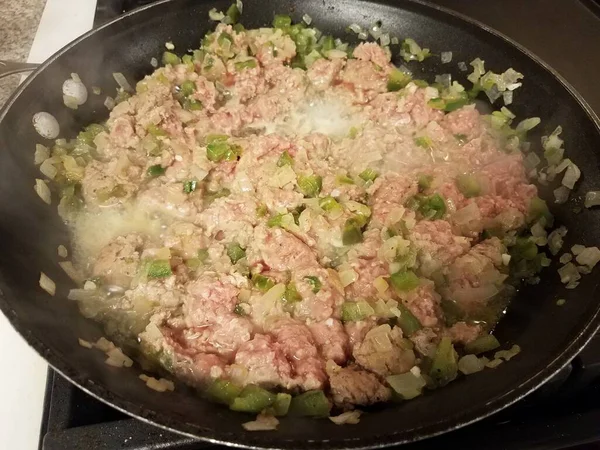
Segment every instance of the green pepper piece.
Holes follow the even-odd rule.
[[[428,197],[420,204],[419,209],[424,218],[432,220],[441,219],[444,215],[446,211],[446,206],[444,198],[440,195],[436,193]]]
[[[416,145],[425,149],[431,149],[433,145],[433,144],[432,140],[428,137],[425,136],[415,137],[414,141]]]
[[[289,411],[291,415],[300,416],[323,417],[328,417],[331,409],[331,403],[325,395],[323,391],[319,390],[312,390],[303,393],[293,398],[292,398]]]
[[[195,180],[191,180],[183,183],[183,188],[184,192],[189,194],[195,191],[197,186],[197,181]]]
[[[324,211],[329,212],[339,209],[341,209],[341,205],[331,196],[327,196],[319,199],[319,207],[323,209]]]
[[[397,319],[397,324],[402,329],[404,336],[410,336],[422,328],[420,321],[416,318],[408,308],[401,303],[399,303],[398,308],[401,314]]]
[[[481,194],[481,187],[479,182],[475,176],[470,174],[462,174],[456,177],[456,184],[460,192],[467,198],[478,196]]]
[[[237,62],[235,64],[236,71],[241,71],[247,69],[256,68],[257,64],[255,60],[251,59],[249,60]]]
[[[449,337],[443,337],[440,342],[437,348],[434,356],[429,374],[436,386],[440,387],[444,386],[456,378],[458,371],[457,355]]]
[[[429,86],[429,84],[427,81],[419,79],[415,79],[417,80],[413,80],[413,82],[416,86],[420,88],[424,88]]]
[[[204,263],[208,260],[209,256],[209,254],[208,249],[200,249],[199,251],[198,249],[197,257],[200,261],[200,262]]]
[[[105,127],[99,124],[90,124],[82,131],[77,135],[76,142],[76,147],[79,145],[87,145],[95,148],[94,140],[99,133],[105,131]]]
[[[266,292],[274,286],[275,284],[272,279],[269,278],[259,274],[255,274],[253,275],[252,276],[252,280],[256,288],[263,292]]]
[[[288,15],[275,15],[272,24],[274,28],[281,28],[283,29],[288,27],[291,26],[292,20],[290,16]]]
[[[238,397],[236,397],[230,405],[230,409],[240,412],[258,413],[270,406],[276,401],[276,395],[264,389],[254,385],[247,385],[241,392]]]
[[[318,277],[314,276],[305,276],[304,279],[311,287],[313,292],[315,294],[319,292],[322,286],[322,284]]]
[[[367,168],[359,174],[359,177],[365,181],[366,182],[373,182],[379,175],[377,172],[372,169],[368,168]]]
[[[214,162],[218,162],[223,161],[228,153],[231,149],[231,146],[227,142],[221,141],[213,141],[207,145],[207,156],[208,160]]]
[[[324,37],[321,49],[321,52],[326,52],[335,48],[335,42],[333,36],[328,35]]]
[[[268,411],[275,416],[284,416],[288,413],[290,406],[292,398],[291,394],[283,393],[277,393],[275,401]]]
[[[153,165],[148,168],[147,171],[148,176],[152,177],[156,177],[164,174],[166,170],[167,169],[163,167],[159,164],[155,165]]]
[[[280,156],[277,162],[277,167],[282,167],[286,165],[293,166],[294,162],[293,157],[289,154],[287,150],[286,149]]]
[[[227,10],[225,14],[229,19],[229,24],[233,24],[232,25],[237,23],[239,19],[241,14],[238,8],[236,3],[233,3]]]
[[[243,305],[246,305],[243,303],[237,303],[234,308],[234,314],[235,314],[239,316],[246,316],[247,314],[247,313]]]
[[[277,214],[269,219],[267,222],[267,226],[270,227],[280,227],[282,224],[282,220],[284,216],[284,214]]]
[[[352,126],[349,130],[349,138],[351,139],[355,139],[357,136],[359,131],[357,127]],[[366,179],[365,181],[367,181]]]
[[[391,275],[389,279],[391,284],[395,291],[399,293],[404,292],[410,291],[418,287],[420,283],[418,276],[411,270],[401,271],[395,273]]]
[[[466,344],[464,348],[466,353],[471,354],[478,354],[490,351],[500,347],[500,344],[496,337],[491,334],[486,335],[482,336],[467,344]]]
[[[282,298],[282,302],[286,305],[290,305],[298,302],[302,300],[301,296],[298,292],[295,285],[292,283],[288,283],[285,290]]]
[[[545,201],[538,197],[532,198],[530,203],[529,208],[527,219],[528,223],[533,223],[537,221],[543,216],[546,220],[546,226],[551,227],[553,223],[553,215],[551,214]]]
[[[351,185],[355,184],[353,179],[346,175],[340,175],[336,177],[336,179],[337,183],[342,184],[346,184]]]
[[[464,97],[456,99],[450,100],[446,100],[446,103],[444,109],[445,112],[451,112],[461,108],[469,103],[470,103],[470,101],[467,94],[465,93]]]
[[[245,257],[246,255],[245,249],[244,249],[236,242],[231,242],[227,247],[227,254],[233,264],[235,264],[241,259]]]
[[[440,110],[444,110],[446,107],[446,103],[443,99],[438,97],[439,98],[433,98],[428,101],[428,104],[431,108]]]
[[[230,405],[242,392],[243,388],[230,380],[222,379],[215,379],[208,387],[205,392],[209,400],[226,405]]]
[[[349,301],[345,301],[342,305],[341,315],[342,321],[347,322],[359,321],[364,319],[374,314],[375,314],[375,310],[368,302],[364,301],[359,301],[355,302]]]
[[[193,94],[196,90],[196,86],[194,82],[190,80],[186,80],[181,84],[180,89],[181,94],[182,94],[186,97]]]
[[[187,98],[183,100],[182,105],[183,108],[188,111],[199,111],[203,109],[203,105],[201,101],[191,98]]]
[[[463,145],[467,142],[468,138],[469,137],[465,134],[458,133],[460,134],[454,134],[455,139],[458,141],[459,145]]]
[[[193,56],[189,54],[184,54],[181,59],[184,64],[188,65],[192,65],[193,63]]]
[[[395,393],[403,400],[410,400],[422,394],[422,389],[425,387],[426,383],[422,376],[415,376],[411,371],[405,373],[386,377],[386,380]]]
[[[150,278],[164,278],[172,275],[172,271],[170,266],[170,262],[167,260],[154,260],[150,261],[147,267],[147,276]]]
[[[533,241],[528,238],[524,237],[518,237],[514,245],[510,247],[510,252],[511,256],[517,260],[525,260],[532,261],[537,257],[538,253],[538,247]]]
[[[154,124],[149,124],[146,129],[149,134],[156,137],[167,136],[167,132],[161,128]]]
[[[180,63],[181,61],[179,57],[175,54],[171,52],[167,51],[165,51],[162,57],[162,61],[164,65],[175,65]]]
[[[257,206],[256,210],[256,214],[258,218],[264,217],[269,213],[268,209],[266,205],[262,203],[261,203]]]
[[[427,174],[423,174],[419,176],[418,181],[418,188],[420,192],[424,191],[430,188],[433,180],[433,175]]]
[[[406,86],[412,79],[411,75],[408,74],[394,67],[390,72],[388,76],[387,87],[388,91],[398,91]]]
[[[309,176],[300,175],[297,180],[298,186],[301,191],[305,197],[316,197],[320,192],[322,188],[322,177],[317,175],[307,175]]]
[[[342,233],[342,241],[344,245],[353,245],[359,243],[363,241],[363,236],[360,221],[355,218],[350,218],[346,220]]]
[[[229,136],[228,135],[220,134],[210,134],[206,135],[205,140],[206,144],[210,144],[218,142],[222,142],[227,141]]]

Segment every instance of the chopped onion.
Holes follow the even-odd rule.
[[[560,187],[556,189],[553,191],[555,199],[555,203],[559,204],[563,204],[567,202],[569,198],[571,191],[568,187],[564,186],[560,186]]]
[[[80,80],[76,80],[71,78],[64,81],[62,88],[63,98],[66,105],[66,99],[69,98],[69,101],[73,101],[76,106],[82,105],[86,102],[88,97],[88,93],[87,89],[84,84]]]
[[[93,348],[93,344],[90,342],[80,338],[78,338],[78,342],[81,346],[86,348],[91,349]]]
[[[451,84],[451,75],[447,73],[446,74],[442,74],[438,75],[435,76],[435,82],[440,84],[446,88],[449,88]]]
[[[485,366],[488,368],[492,368],[492,369],[497,367],[504,362],[503,361],[502,359],[495,359],[486,363]]]
[[[104,102],[104,106],[109,110],[115,109],[114,108],[116,104],[115,101],[112,97],[108,96],[107,96]]]
[[[243,4],[242,0],[236,0],[236,5],[240,14],[244,13],[243,12]]]
[[[373,284],[378,293],[381,295],[385,294],[389,287],[389,285],[385,279],[384,277],[380,276],[373,281]]]
[[[585,197],[584,206],[587,208],[591,208],[591,207],[600,205],[600,191],[590,191],[586,193]]]
[[[41,136],[47,139],[56,139],[60,132],[60,127],[55,117],[47,112],[39,112],[33,115],[32,122],[34,127],[37,133]]]
[[[357,37],[358,37],[359,40],[366,40],[368,39],[368,35],[367,32],[363,31],[359,32]]]
[[[562,185],[570,189],[574,189],[575,184],[579,179],[581,175],[580,169],[573,163],[568,165],[562,181]]]
[[[573,255],[572,254],[567,252],[560,256],[559,262],[562,264],[565,264],[571,261],[573,257]]]
[[[466,355],[459,359],[458,363],[458,367],[459,371],[466,375],[469,375],[483,370],[485,366],[485,362],[474,354]]]
[[[358,34],[362,32],[362,29],[358,24],[354,23],[350,25],[349,26],[348,28],[355,33]]]
[[[548,237],[548,248],[553,255],[559,254],[558,253],[562,247],[564,242],[563,238],[567,233],[567,227],[561,226],[550,233]]]
[[[521,352],[521,350],[520,346],[515,344],[508,350],[501,350],[496,352],[494,356],[495,359],[503,359],[507,361],[508,361]]]
[[[39,284],[41,288],[52,296],[54,296],[56,292],[56,286],[53,280],[48,277],[44,272],[41,272],[40,275]]]
[[[585,246],[578,244],[576,244],[572,246],[571,250],[574,255],[579,255],[584,249],[585,251]]]
[[[464,61],[459,61],[457,65],[460,71],[466,72],[468,70],[468,66],[467,65]]]
[[[512,104],[513,100],[513,91],[505,91],[503,94],[503,100],[505,105],[509,105]]]
[[[83,289],[87,291],[92,291],[97,289],[97,284],[90,280],[86,280],[84,284]]]
[[[541,119],[538,117],[531,117],[533,118],[529,118],[525,119],[518,124],[516,128],[516,131],[520,133],[529,131],[534,128],[541,123]]]
[[[34,163],[35,165],[39,165],[43,163],[44,161],[50,157],[50,152],[48,148],[40,144],[36,144],[36,147],[34,155]]]
[[[171,51],[175,49],[175,47],[173,43],[169,41],[165,43],[165,47],[166,49]]]
[[[449,63],[452,61],[453,53],[449,51],[447,51],[441,53],[441,62],[444,64]]]
[[[133,364],[133,360],[123,353],[119,347],[115,347],[106,352],[108,357],[105,361],[106,364],[115,367],[131,367]]]
[[[53,179],[54,179],[58,172],[56,168],[52,162],[52,158],[51,158],[44,160],[40,166],[40,172],[48,178],[52,180]]]
[[[101,93],[101,88],[96,86],[92,86],[92,90],[93,94],[98,95],[102,94]]]
[[[174,389],[174,383],[171,381],[164,378],[157,379],[153,377],[148,376],[144,374],[140,374],[139,378],[146,383],[147,387],[154,390],[158,392],[173,391]]]
[[[131,86],[123,74],[119,72],[116,72],[112,74],[114,79],[117,83],[124,91],[129,92],[133,92],[133,90]]]
[[[385,33],[380,36],[380,42],[381,46],[386,46],[390,45],[391,41],[390,37],[388,33]]]
[[[558,273],[563,284],[569,284],[578,281],[581,277],[581,276],[575,265],[573,263],[569,262],[562,267],[558,269]]]
[[[155,68],[159,67],[158,66],[158,62],[157,58],[153,57],[152,57],[150,61],[151,66]]]
[[[334,423],[338,425],[349,424],[358,424],[360,420],[360,416],[362,412],[358,410],[354,410],[352,411],[348,411],[343,413],[338,416],[330,416],[329,419]]]
[[[508,266],[510,262],[511,258],[511,255],[509,254],[502,254],[501,256],[503,265]]]
[[[541,162],[541,160],[537,155],[537,154],[533,152],[529,152],[523,161],[526,168],[530,170],[537,167]]]
[[[59,245],[57,249],[57,251],[58,255],[62,258],[66,258],[68,256],[68,252],[66,247],[63,245]]]
[[[310,25],[312,22],[312,18],[308,14],[304,14],[302,17],[302,20],[308,25]]]
[[[260,413],[257,417],[255,421],[247,422],[242,424],[243,428],[248,431],[269,431],[276,430],[279,423],[278,419],[273,416]]]
[[[34,187],[35,191],[42,200],[49,205],[51,204],[51,193],[46,182],[40,179],[36,179],[35,181],[36,183]]]
[[[344,270],[340,272],[339,273],[339,278],[341,283],[343,287],[347,287],[349,285],[353,283],[358,279],[358,275],[354,270],[350,269],[346,270]]]
[[[219,11],[216,10],[216,8],[212,8],[209,12],[208,14],[210,19],[214,21],[221,21],[225,16],[225,14],[223,12]]]
[[[394,45],[398,45],[399,43],[399,38],[397,37],[392,37],[390,41],[391,44]]]
[[[588,266],[591,270],[600,260],[600,249],[597,247],[587,247],[580,252],[576,257],[576,261],[581,265]]]
[[[78,104],[77,100],[73,97],[65,95],[63,95],[63,101],[64,105],[71,109],[76,110],[78,109]]]

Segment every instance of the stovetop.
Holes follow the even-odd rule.
[[[424,450],[444,448],[479,449],[483,447],[488,450],[505,449],[533,450],[572,449],[600,449],[600,335],[596,335],[586,349],[548,383],[531,395],[494,416],[459,430],[421,442],[401,447],[408,450]],[[449,7],[472,17],[504,33],[533,51],[563,75],[583,96],[596,111],[600,114],[600,91],[597,87],[600,59],[600,0],[563,0],[559,3],[546,0],[435,0],[431,2]],[[40,437],[40,450],[159,450],[194,450],[219,447],[177,435],[129,417],[94,399],[50,370],[47,385],[44,415]],[[151,2],[151,0],[98,0],[94,26],[98,26],[125,11]]]

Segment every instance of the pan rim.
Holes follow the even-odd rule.
[[[326,440],[304,441],[303,447],[308,448],[326,444],[336,447],[345,447],[359,449],[383,448],[422,440],[459,429],[490,416],[520,400],[547,382],[578,354],[600,328],[600,303],[595,311],[556,357],[547,365],[528,377],[523,383],[495,397],[485,405],[485,411],[481,407],[468,411],[457,420],[442,420],[421,428],[390,432],[380,436]],[[38,354],[43,357],[50,367],[87,394],[119,411],[151,425],[197,440],[233,447],[259,449],[290,447],[299,441],[292,439],[276,439],[279,445],[270,445],[268,438],[247,438],[248,444],[239,443],[239,435],[223,431],[204,429],[198,425],[187,425],[160,412],[133,403],[129,400],[89,380],[80,380],[77,373],[64,359],[53,352],[32,332],[25,329],[5,298],[5,294],[0,291],[0,308],[13,327]],[[415,5],[439,12],[475,27],[503,41],[520,52],[547,72],[565,88],[587,115],[600,134],[600,118],[573,86],[547,63],[525,47],[491,27],[456,11],[421,0],[404,0],[399,4],[391,0],[361,0],[360,3],[380,4],[397,9],[402,9],[402,3]],[[40,65],[14,92],[0,111],[0,123],[21,94],[39,74],[65,53],[97,32],[148,9],[181,0],[161,0],[130,11],[84,34],[59,50]],[[408,434],[416,432],[420,434],[412,439]],[[207,434],[200,437],[193,429]],[[237,440],[229,442],[228,438]]]

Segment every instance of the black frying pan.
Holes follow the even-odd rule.
[[[95,340],[103,334],[99,325],[81,317],[75,304],[65,299],[71,282],[57,265],[56,247],[69,241],[67,231],[56,214],[56,201],[51,208],[41,202],[32,188],[39,175],[32,162],[35,143],[42,141],[31,125],[32,115],[40,110],[53,113],[61,125],[61,136],[72,137],[84,124],[105,120],[104,96],[93,96],[76,113],[62,104],[61,84],[73,72],[77,72],[88,86],[99,85],[105,93],[115,93],[111,73],[121,71],[132,81],[152,71],[149,60],[162,54],[165,41],[173,41],[178,49],[197,48],[200,39],[212,25],[206,17],[210,8],[226,9],[229,1],[167,0],[135,11],[83,36],[51,58],[18,89],[0,115],[0,308],[23,337],[61,374],[99,399],[127,413],[178,432],[216,442],[240,446],[279,448],[357,448],[385,446],[421,439],[460,427],[489,415],[522,398],[551,377],[583,347],[600,325],[600,312],[598,272],[584,278],[577,290],[565,291],[558,278],[555,264],[543,273],[540,285],[523,287],[495,332],[505,346],[517,342],[524,352],[509,363],[460,380],[405,404],[384,406],[363,416],[359,425],[339,427],[327,420],[285,418],[276,433],[248,433],[241,426],[249,417],[203,401],[181,383],[173,393],[156,393],[139,381],[140,368],[116,369],[103,364],[103,354],[80,347],[76,337]],[[532,135],[535,142],[561,124],[568,154],[584,171],[577,195],[600,186],[600,135],[598,119],[572,88],[545,64],[514,43],[483,26],[458,15],[416,1],[312,0],[273,0],[267,5],[259,0],[246,0],[242,21],[248,28],[270,24],[274,12],[291,12],[296,21],[306,12],[324,32],[349,39],[344,28],[354,21],[366,27],[381,18],[385,27],[400,37],[412,37],[438,54],[449,49],[454,53],[453,63],[442,66],[436,56],[413,68],[430,81],[435,73],[451,72],[454,78],[464,80],[455,63],[482,56],[488,68],[499,72],[511,66],[526,75],[524,87],[518,90],[511,108],[520,118],[539,116],[543,122]],[[566,244],[597,245],[600,241],[600,210],[573,214],[573,202],[553,209],[558,221],[569,228]],[[40,270],[48,274],[59,286],[57,295],[52,299],[37,286]],[[555,303],[558,298],[568,299],[561,309]],[[551,188],[540,193],[551,201]],[[4,370],[10,370],[10,362],[5,361]]]

